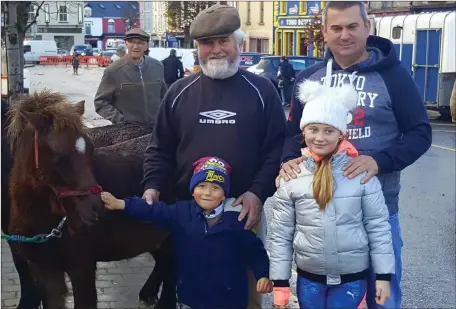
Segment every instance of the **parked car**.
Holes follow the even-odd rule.
[[[70,55],[70,51],[61,49],[57,49],[57,54],[60,56],[68,56]]]
[[[100,50],[97,48],[92,48],[93,56],[100,56],[101,50]]]
[[[253,68],[248,70],[256,74],[267,78],[271,80],[278,90],[278,77],[277,77],[279,66],[281,56],[263,56],[257,65]],[[323,58],[304,56],[287,56],[289,62],[293,67],[295,71],[296,75],[301,71],[312,65],[323,61]]]
[[[84,45],[73,45],[70,52],[70,55],[73,55],[75,51],[79,54],[77,55],[86,56],[93,56],[93,50],[91,45],[87,44],[82,44]]]
[[[253,52],[242,52],[240,56],[241,57],[240,62],[240,67],[246,69],[250,67],[259,63],[262,56],[269,56],[269,54]]]

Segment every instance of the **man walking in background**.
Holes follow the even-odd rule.
[[[164,68],[164,79],[166,84],[168,88],[176,81],[179,79],[184,77],[184,71],[183,66],[181,61],[177,58],[175,49],[171,49],[170,54],[168,57],[163,60],[162,61]]]

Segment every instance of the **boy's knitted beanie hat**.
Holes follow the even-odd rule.
[[[192,194],[194,189],[200,182],[212,182],[217,184],[221,186],[224,191],[225,197],[229,197],[230,191],[230,180],[231,168],[227,162],[222,159],[215,157],[205,157],[198,160],[193,164],[194,170],[193,175],[190,182],[190,191]]]

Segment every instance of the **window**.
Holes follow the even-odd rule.
[[[392,33],[392,38],[395,39],[400,39],[402,31],[402,27],[400,26],[395,26],[394,28],[393,26]]]
[[[136,6],[134,4],[130,4],[130,7],[134,10],[136,10]]]
[[[269,41],[268,39],[250,38],[249,43],[249,52],[268,53],[269,53]]]
[[[91,7],[88,6],[84,8],[84,16],[87,17],[91,17],[92,13],[92,11]]]
[[[102,4],[99,4],[100,8],[104,9],[106,7]]]
[[[395,5],[393,5],[393,1],[382,1],[382,8],[391,8]]]
[[[35,19],[36,11],[36,6],[32,4],[31,6],[30,4],[30,9],[28,15],[28,21],[33,21]]]
[[[115,7],[119,10],[122,8],[120,6],[116,4]]]
[[[68,15],[67,6],[65,5],[60,5],[59,8],[59,22],[68,22]]]
[[[85,34],[88,35],[92,35],[91,32],[91,23],[85,23]]]
[[[249,25],[251,24],[251,4],[249,0],[247,3],[247,19],[246,24]]]
[[[108,32],[111,33],[115,33],[115,23],[113,19],[109,19],[108,22]]]
[[[260,3],[260,18],[259,25],[264,25],[264,3],[262,0]]]
[[[50,21],[50,17],[49,4],[45,4],[44,6],[45,16],[45,23],[49,23]]]

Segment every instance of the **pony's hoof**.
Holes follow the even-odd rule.
[[[157,304],[157,301],[154,297],[153,299],[147,300],[148,301],[139,299],[137,303],[137,309],[154,309],[156,304]]]

